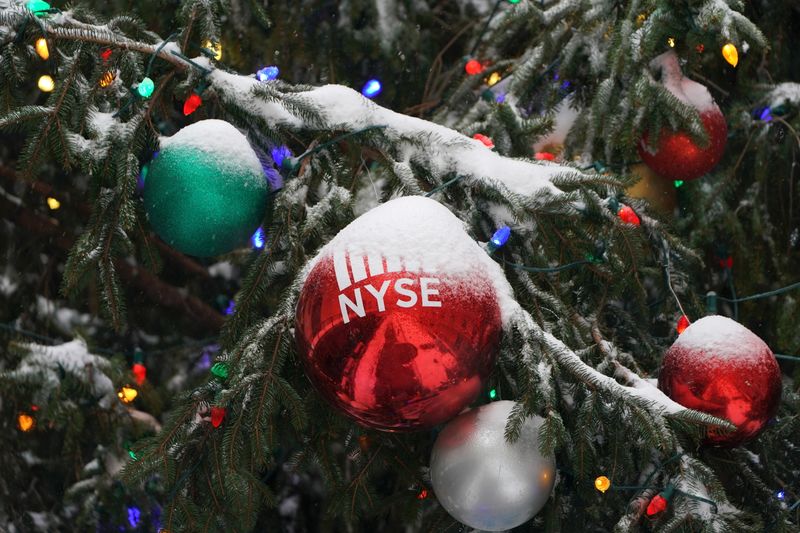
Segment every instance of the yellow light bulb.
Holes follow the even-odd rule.
[[[37,84],[39,89],[44,92],[48,92],[48,93],[53,91],[55,87],[55,82],[50,75],[42,75],[39,79]]]
[[[60,201],[53,197],[48,197],[47,199],[47,203],[49,207],[51,210],[55,210],[59,209],[61,205]]]
[[[138,391],[134,388],[126,386],[123,386],[118,392],[118,396],[122,402],[127,404],[133,402],[138,395]]]
[[[38,38],[35,44],[35,49],[37,53],[41,59],[46,60],[49,58],[49,50],[46,38]]]
[[[28,432],[32,430],[35,424],[35,420],[29,414],[22,413],[17,416],[17,421],[19,429],[23,432]]]
[[[667,42],[668,46],[674,49],[676,42],[674,37],[668,37]]]
[[[646,20],[647,18],[647,14],[645,13],[641,13],[637,16],[636,20],[637,26],[641,27]]]
[[[596,489],[603,493],[604,493],[611,487],[611,482],[608,477],[604,476],[600,476],[595,479],[594,485]]]
[[[493,72],[489,77],[487,81],[487,85],[491,87],[497,83],[502,79],[501,75],[497,72]]]
[[[109,87],[113,82],[115,78],[114,72],[110,71],[106,71],[101,77],[99,81],[99,85],[103,88]]]
[[[222,59],[222,47],[221,43],[214,43],[208,39],[203,45],[204,48],[211,50],[214,54],[214,58],[218,61]]]
[[[722,48],[722,54],[725,60],[734,67],[736,67],[738,63],[738,51],[735,45],[731,43],[726,43]]]

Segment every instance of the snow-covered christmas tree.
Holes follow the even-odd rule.
[[[800,144],[800,8],[793,2],[718,0],[472,0],[464,2],[385,0],[270,2],[259,0],[89,1],[0,0],[0,429],[0,531],[670,531],[789,532],[800,528],[800,487],[797,296],[800,285],[800,179],[795,170]]]

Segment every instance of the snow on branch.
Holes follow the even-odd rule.
[[[551,182],[555,177],[580,176],[580,172],[573,168],[504,157],[492,151],[479,141],[465,136],[449,128],[421,119],[404,115],[380,106],[350,88],[339,85],[327,85],[288,95],[286,101],[281,98],[259,99],[261,83],[252,76],[239,75],[216,69],[208,76],[212,86],[224,101],[257,114],[269,124],[294,129],[306,129],[316,131],[356,131],[373,126],[383,126],[383,134],[395,144],[402,163],[414,162],[424,164],[432,173],[442,176],[453,173],[502,186],[508,192],[524,196],[557,195],[562,192]],[[312,120],[303,120],[293,100],[301,102],[317,112]],[[206,58],[194,58],[193,61],[207,68],[213,68]]]
[[[656,387],[619,363],[615,362],[617,376],[630,384],[626,386],[603,374],[588,365],[572,350],[556,337],[538,326],[527,311],[520,307],[515,319],[520,328],[531,333],[545,344],[550,352],[562,366],[581,381],[616,396],[631,400],[653,412],[663,416],[670,416],[700,423],[735,429],[729,422],[709,415],[702,414],[686,408],[672,400]]]

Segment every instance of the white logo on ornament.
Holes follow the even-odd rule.
[[[419,262],[407,259],[402,266],[399,257],[388,257],[384,259],[381,255],[369,254],[347,253],[343,250],[338,250],[333,253],[334,269],[340,293],[338,298],[343,321],[346,325],[350,320],[350,310],[358,317],[366,317],[364,293],[373,297],[377,305],[378,312],[385,312],[387,303],[386,298],[393,280],[384,280],[378,288],[369,282],[361,287],[350,288],[356,283],[381,274],[402,271],[409,273],[421,270]],[[411,308],[419,304],[422,307],[442,307],[442,301],[431,299],[439,294],[438,289],[432,287],[441,281],[437,278],[421,276],[418,280],[410,277],[403,277],[394,280],[394,291],[398,297],[393,304],[402,308]],[[417,281],[419,294],[417,294]]]

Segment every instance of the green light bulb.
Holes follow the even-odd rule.
[[[133,450],[129,450],[128,452],[131,459],[135,461],[139,459]]]
[[[489,393],[489,398],[493,400],[497,397],[497,393],[496,389],[491,389]]]
[[[154,91],[155,86],[153,80],[146,76],[137,86],[136,90],[139,95],[144,98],[149,98]]]
[[[512,4],[516,4],[519,3],[520,0],[508,0],[508,2]]]
[[[212,375],[218,378],[223,380],[228,378],[228,372],[229,372],[227,363],[222,362],[217,362],[212,366],[211,371]]]
[[[45,15],[41,12],[48,12],[51,8],[50,4],[43,0],[29,0],[26,4],[26,8],[38,16]]]
[[[677,188],[681,187],[684,183],[684,181],[682,180],[675,180],[674,183],[675,188]]]

